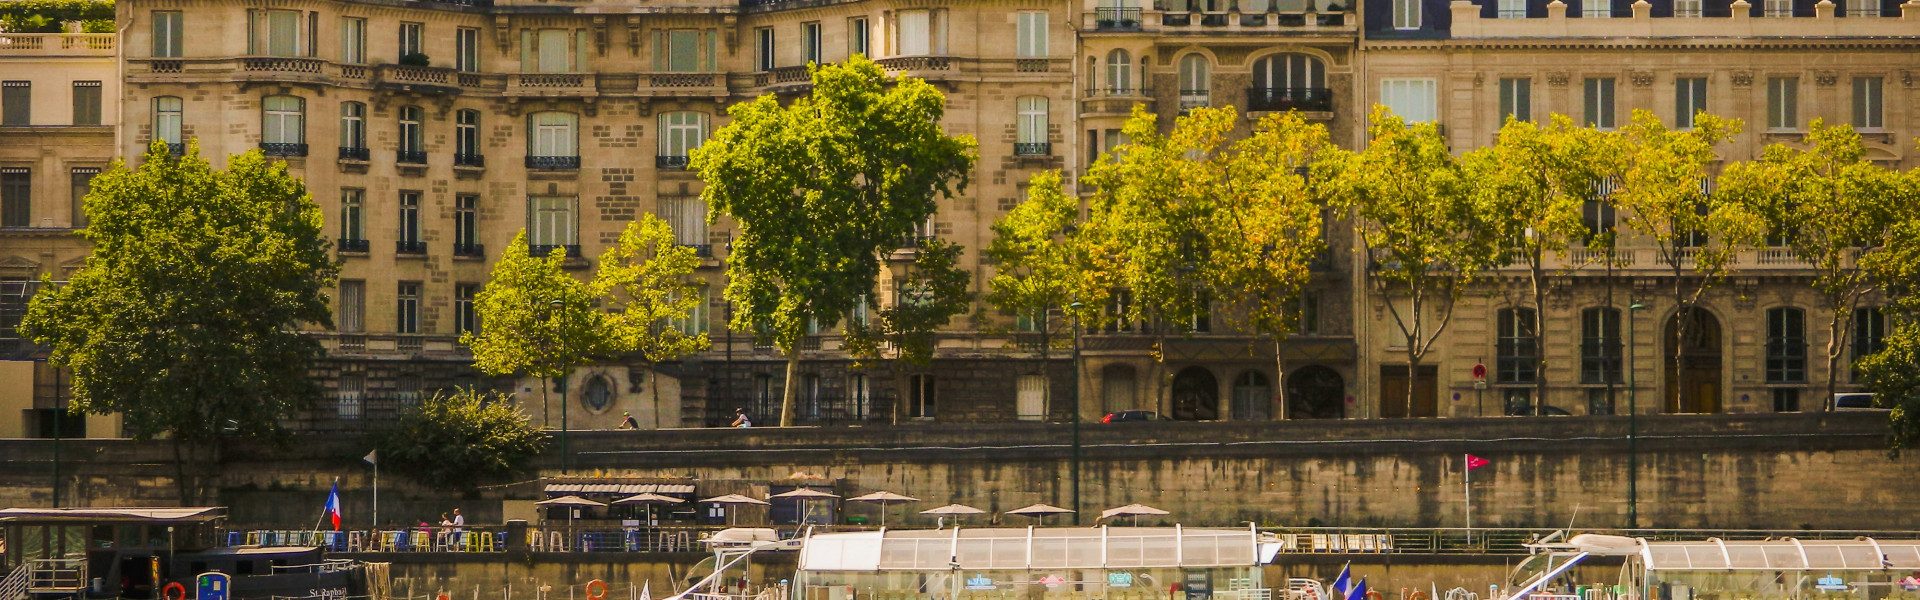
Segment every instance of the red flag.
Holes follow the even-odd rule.
[[[1486,459],[1469,454],[1465,455],[1465,462],[1467,470],[1470,471],[1487,465],[1491,463]]]

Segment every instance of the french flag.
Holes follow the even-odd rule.
[[[323,508],[325,515],[331,519],[332,529],[339,532],[342,518],[340,499],[338,493],[338,484],[336,480],[333,485],[329,495]]]

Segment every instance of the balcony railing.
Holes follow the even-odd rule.
[[[1332,91],[1326,88],[1290,87],[1256,87],[1248,89],[1248,111],[1285,111],[1292,110],[1325,112],[1332,110]]]
[[[483,257],[485,252],[483,244],[475,243],[455,243],[453,246],[453,255],[457,257]]]
[[[466,167],[485,167],[484,155],[478,154],[472,154],[456,153],[454,156],[454,165]]]
[[[1014,144],[1014,155],[1019,156],[1052,156],[1051,144],[1047,142],[1039,142],[1035,143],[1018,143]]]
[[[558,245],[544,244],[536,244],[529,247],[530,255],[537,257],[547,257],[557,248],[564,249],[565,256],[568,258],[580,258],[582,254],[581,246],[577,244]]]
[[[370,249],[370,242],[366,239],[360,239],[340,238],[337,243],[337,248],[339,252],[346,253],[367,253]]]
[[[945,71],[950,69],[951,65],[950,58],[943,56],[911,56],[882,59],[876,62],[884,69],[899,71]]]
[[[686,155],[656,155],[656,168],[661,169],[685,169],[689,167],[690,163],[690,157]]]
[[[1180,91],[1179,104],[1179,109],[1183,111],[1209,106],[1211,105],[1210,90],[1198,89],[1200,90],[1188,90],[1184,89]]]
[[[269,57],[247,57],[242,59],[242,70],[250,72],[299,73],[319,75],[327,61],[314,58]]]
[[[427,242],[416,240],[398,240],[396,243],[396,254],[407,255],[424,255],[427,251]]]
[[[1096,11],[1096,29],[1104,31],[1125,31],[1138,30],[1141,25],[1141,9],[1134,7],[1098,7]]]
[[[530,155],[525,157],[525,168],[535,170],[562,170],[579,169],[581,159],[577,156],[538,156]]]
[[[713,245],[709,244],[699,244],[677,243],[678,246],[692,248],[698,258],[713,258]]]
[[[339,147],[339,160],[366,161],[370,159],[370,153],[368,148],[364,147]]]
[[[396,162],[401,164],[424,165],[427,163],[427,154],[425,151],[403,150],[398,150],[396,153]]]
[[[0,55],[83,55],[112,56],[116,46],[117,34],[110,33],[90,34],[46,33],[7,33],[0,37]]]
[[[308,153],[308,145],[304,143],[289,143],[263,142],[258,145],[266,156],[285,157],[305,157]]]

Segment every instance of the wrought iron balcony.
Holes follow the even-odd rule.
[[[581,159],[577,156],[538,156],[530,155],[525,157],[525,167],[534,170],[560,170],[579,169]]]
[[[411,150],[398,150],[396,153],[396,162],[401,164],[422,165],[426,164],[427,160],[427,154],[425,151]]]
[[[483,244],[475,243],[455,243],[453,246],[453,255],[457,257],[483,257],[485,252]]]
[[[656,155],[656,167],[660,169],[685,169],[689,167],[690,163],[690,157],[685,155]]]
[[[709,244],[693,244],[679,243],[678,246],[692,248],[696,256],[700,258],[713,258],[713,245]]]
[[[546,257],[550,255],[555,248],[563,248],[567,258],[580,258],[582,254],[581,246],[577,244],[558,245],[544,244],[538,244],[529,246],[530,254],[535,257]]]
[[[338,240],[337,245],[337,251],[344,253],[365,253],[369,251],[370,247],[369,239],[352,239],[343,237]]]
[[[1327,88],[1292,87],[1272,88],[1256,88],[1249,88],[1247,105],[1249,111],[1283,111],[1292,110],[1325,112],[1332,110],[1332,91]]]
[[[425,241],[411,240],[398,240],[396,243],[396,254],[409,255],[424,255],[427,251],[427,245]]]
[[[470,154],[456,153],[454,156],[454,165],[466,167],[485,167],[484,155],[478,154]]]
[[[1136,7],[1098,7],[1096,11],[1096,29],[1106,31],[1124,31],[1139,30],[1141,23],[1141,9]]]
[[[1051,144],[1046,142],[1041,142],[1037,143],[1018,143],[1014,144],[1014,156],[1052,156]]]
[[[308,153],[308,145],[304,143],[283,143],[263,142],[258,145],[266,156],[287,157],[305,157]]]
[[[369,149],[365,147],[339,147],[339,160],[367,161],[370,157]]]

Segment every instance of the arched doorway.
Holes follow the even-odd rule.
[[[1704,309],[1695,307],[1671,316],[1667,323],[1662,358],[1665,376],[1665,413],[1719,413],[1722,409],[1722,364],[1721,331],[1717,318]],[[1677,345],[1681,350],[1681,358],[1676,368],[1673,352]]]
[[[1135,369],[1128,365],[1112,364],[1103,368],[1101,372],[1101,402],[1102,414],[1138,408],[1137,403],[1137,382]]]
[[[1217,380],[1212,373],[1203,367],[1191,366],[1178,372],[1172,382],[1172,401],[1170,418],[1176,420],[1195,421],[1218,419],[1218,385]]]
[[[1243,372],[1235,378],[1232,390],[1231,412],[1233,420],[1244,420],[1263,421],[1272,419],[1272,387],[1269,379],[1261,371],[1249,370]]]
[[[1325,366],[1313,365],[1297,369],[1288,377],[1286,390],[1290,419],[1344,419],[1344,400],[1345,390],[1343,378],[1334,370]]]

